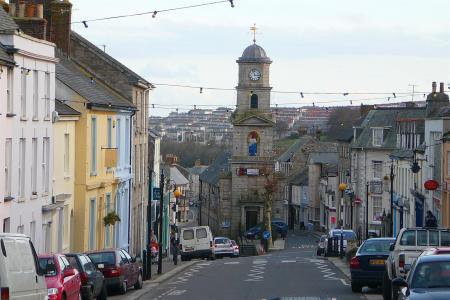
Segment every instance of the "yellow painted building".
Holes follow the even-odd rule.
[[[74,213],[74,236],[73,251],[86,251],[112,247],[114,238],[114,226],[105,226],[104,217],[110,212],[115,212],[115,200],[118,181],[115,175],[115,169],[117,156],[115,124],[117,112],[134,111],[134,105],[114,93],[84,74],[71,62],[61,57],[56,69],[57,86],[56,91],[56,97],[60,100],[65,100],[68,105],[82,114],[76,124],[75,159],[75,190]]]
[[[51,225],[50,252],[69,252],[73,250],[74,230],[74,208],[75,186],[75,153],[76,131],[76,124],[80,117],[80,113],[59,101],[55,100],[55,110],[58,114],[53,125],[54,149],[54,170],[53,175],[54,179],[53,186],[53,203],[49,205],[44,206],[43,209],[51,213],[51,219],[53,226]]]

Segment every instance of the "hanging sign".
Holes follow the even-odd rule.
[[[246,168],[247,176],[258,176],[259,174],[259,169],[247,169]]]
[[[424,184],[424,188],[427,190],[435,190],[439,187],[439,183],[435,180],[427,180]]]
[[[361,200],[359,197],[355,199],[354,203],[358,205],[360,205],[362,201]]]

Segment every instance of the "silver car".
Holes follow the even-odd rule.
[[[213,243],[213,248],[214,256],[217,258],[227,256],[231,257],[234,256],[234,248],[232,243],[230,239],[225,237],[215,237]]]

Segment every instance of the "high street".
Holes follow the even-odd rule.
[[[372,295],[368,298],[364,294],[352,294],[347,277],[326,259],[315,256],[316,238],[304,233],[291,233],[288,237],[285,250],[277,251],[261,256],[218,259],[214,261],[208,261],[204,260],[192,265],[170,279],[154,287],[139,299],[211,299],[275,299],[285,297],[300,297],[296,299],[333,299],[340,300],[365,299],[382,299],[379,295]]]

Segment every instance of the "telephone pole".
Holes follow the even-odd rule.
[[[164,195],[164,180],[165,182],[164,174],[163,170],[161,170],[160,181],[160,197],[159,218],[159,228],[158,240],[159,244],[158,263],[158,268],[157,272],[158,274],[162,274],[162,250],[163,246],[162,242],[163,238],[162,239],[163,233],[163,215]]]
[[[391,159],[390,174],[390,208],[391,212],[390,225],[390,233],[393,237],[394,233],[394,229],[393,222],[394,213],[393,208],[394,210],[393,197],[393,186],[394,178],[393,163],[393,159]]]

